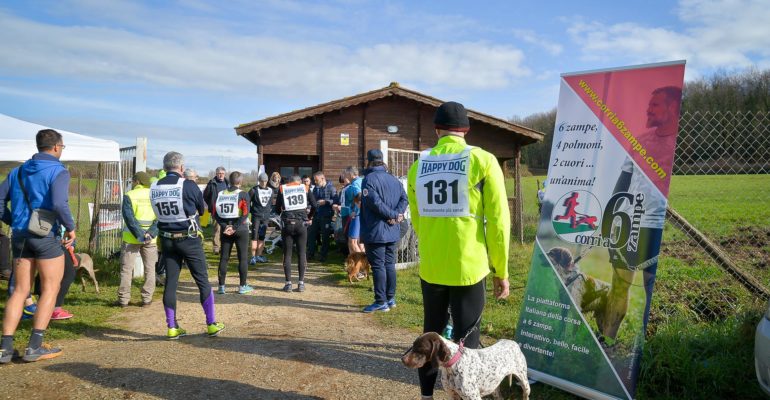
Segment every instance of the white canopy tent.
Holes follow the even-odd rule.
[[[66,147],[61,158],[62,162],[71,161],[120,162],[119,144],[115,141],[100,139],[24,121],[0,113],[0,161],[15,161],[22,162],[28,159],[37,152],[35,137],[38,131],[44,129],[53,129],[62,134],[64,143]]]
[[[37,152],[36,141],[36,133],[43,129],[54,129],[62,135],[66,147],[62,154],[60,161],[67,163],[95,163],[99,164],[95,193],[99,193],[98,211],[92,211],[97,221],[97,249],[104,255],[108,255],[119,249],[121,242],[122,217],[120,212],[124,188],[123,169],[119,144],[115,141],[101,139],[24,121],[0,113],[0,169],[9,169],[28,159]],[[76,210],[81,208],[79,199]],[[6,178],[0,175],[0,180]]]

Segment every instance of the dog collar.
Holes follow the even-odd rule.
[[[460,341],[458,350],[455,354],[445,365],[446,368],[451,368],[454,364],[458,362],[462,356],[464,351],[464,341]]]

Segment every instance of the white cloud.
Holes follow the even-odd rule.
[[[517,29],[513,31],[513,35],[517,38],[527,43],[533,44],[539,46],[551,55],[560,55],[563,51],[563,46],[558,43],[550,41],[530,30],[521,30]]]
[[[688,69],[698,70],[720,68],[742,68],[758,64],[766,64],[770,58],[770,10],[767,1],[759,0],[738,1],[734,0],[712,1],[700,0],[682,0],[678,8],[678,16],[684,26],[682,31],[633,23],[620,23],[608,25],[597,22],[575,22],[568,31],[574,40],[581,45],[584,57],[589,60],[629,59],[633,62],[649,62],[680,59],[688,59]]]
[[[234,33],[198,34],[162,36],[94,26],[60,26],[32,21],[0,12],[0,52],[0,71],[30,76],[48,75],[92,81],[135,82],[174,87],[236,92],[271,91],[286,96],[320,93],[350,93],[358,90],[384,86],[391,81],[418,81],[428,85],[444,85],[460,89],[484,89],[504,87],[531,73],[524,65],[524,53],[515,47],[475,41],[444,43],[386,43],[350,48],[320,41],[304,41],[288,40],[272,36],[248,36]]]

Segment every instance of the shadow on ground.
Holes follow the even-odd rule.
[[[69,374],[77,378],[108,388],[113,388],[125,391],[123,398],[131,398],[131,392],[144,393],[166,399],[205,399],[218,398],[224,395],[231,398],[307,399],[316,399],[320,398],[294,393],[265,389],[234,381],[207,378],[198,376],[188,376],[155,371],[142,368],[103,368],[98,365],[90,363],[62,363],[44,367],[47,371]]]

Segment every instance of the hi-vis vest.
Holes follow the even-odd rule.
[[[145,187],[139,187],[125,193],[125,194],[131,201],[134,217],[137,221],[143,230],[147,230],[156,219],[150,199],[150,189]],[[133,236],[128,227],[124,227],[122,237],[124,242],[132,244],[141,244],[142,242]],[[157,242],[154,238],[152,242],[153,243]]]
[[[238,206],[239,196],[241,189],[237,189],[232,192],[225,190],[219,192],[217,198],[215,208],[216,215],[223,219],[234,219],[240,217],[240,210]]]

